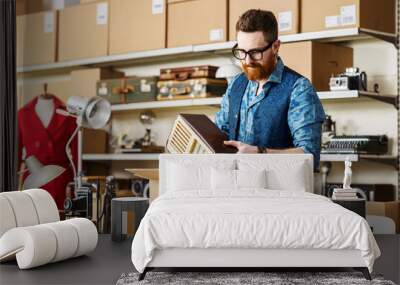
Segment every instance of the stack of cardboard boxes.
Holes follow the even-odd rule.
[[[86,0],[73,0],[55,1],[60,4],[51,6],[42,4],[52,0],[35,1],[17,0],[18,20],[18,65],[44,64],[59,61],[72,60],[171,47],[219,42],[234,40],[236,35],[235,26],[240,14],[251,8],[271,10],[276,15],[281,35],[355,27],[374,30],[385,33],[395,33],[395,0],[380,1],[368,0],[325,0],[319,5],[315,5],[313,0],[153,0],[110,0],[106,1]]]

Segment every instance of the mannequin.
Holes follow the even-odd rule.
[[[18,121],[19,143],[18,152],[19,162],[21,163],[24,157],[28,157],[34,155],[43,165],[54,164],[66,168],[65,172],[45,185],[41,187],[49,192],[56,202],[58,208],[63,211],[63,205],[66,195],[66,189],[69,182],[73,181],[73,173],[69,161],[65,152],[65,147],[68,140],[76,128],[76,123],[74,118],[61,115],[54,111],[58,109],[66,109],[64,103],[54,95],[47,92],[45,85],[45,93],[36,97],[19,110],[18,115]],[[77,139],[75,138],[71,144],[71,152],[74,159],[74,164],[77,165]],[[29,173],[25,173],[22,181],[24,181]]]
[[[45,128],[47,129],[54,113],[54,103],[53,96],[51,96],[45,95],[47,96],[40,95],[37,102],[35,106],[35,111],[40,120]]]

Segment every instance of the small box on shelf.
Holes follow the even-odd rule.
[[[109,27],[108,4],[107,0],[102,2],[79,5],[68,7],[59,12],[59,61],[75,60],[105,56],[108,54],[108,33]]]
[[[16,22],[16,46],[17,66],[25,66],[56,63],[57,57],[57,11],[47,11],[45,12],[40,12],[18,16]]]
[[[168,0],[167,34],[167,47],[173,47],[189,45],[213,43],[226,41],[228,36],[228,0]]]
[[[139,51],[162,49],[166,47],[166,6],[165,1],[131,0],[110,0],[110,44],[110,55]]]
[[[286,43],[282,44],[279,53],[285,65],[306,77],[312,82],[317,91],[325,91],[329,90],[329,81],[332,74],[337,74],[345,71],[345,68],[349,66],[353,66],[353,50],[351,47],[339,46],[334,44],[314,42],[312,41],[303,41],[305,42]]]
[[[274,13],[278,23],[279,33],[280,35],[295,34],[300,32],[300,0],[245,0],[247,1],[239,0],[229,0],[229,40],[236,40],[236,23],[241,15],[245,12],[250,9],[259,9],[268,10]]]
[[[395,0],[378,1],[372,0],[346,0],[324,1],[319,5],[315,5],[315,0],[301,0],[301,32],[309,32],[320,31],[328,29],[340,29],[356,27],[387,33],[396,33],[395,22]]]

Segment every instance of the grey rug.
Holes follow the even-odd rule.
[[[303,284],[352,285],[364,284],[395,285],[392,281],[385,280],[380,276],[372,275],[373,281],[366,280],[361,273],[357,272],[148,272],[144,280],[138,281],[139,273],[134,273],[122,274],[116,285],[126,285],[141,284],[139,285],[151,284],[164,285],[162,284],[181,285],[191,284],[236,285],[255,284],[282,285]]]

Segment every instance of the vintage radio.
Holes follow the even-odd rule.
[[[131,103],[138,102],[155,101],[157,93],[157,77],[128,77],[117,79],[102,80],[97,82],[97,95],[106,99],[112,104]]]
[[[203,66],[186,67],[178,68],[169,68],[161,69],[160,72],[160,80],[184,80],[196,78],[215,78],[215,75],[218,68],[217,66],[212,66],[207,65]]]
[[[190,153],[201,154],[224,153],[234,153],[238,151],[235,147],[225,146],[223,142],[228,139],[226,135],[205,115],[199,114],[179,114],[174,124],[171,132],[167,141],[166,148],[169,153]]]
[[[367,135],[367,136],[358,135],[358,136],[344,136],[333,136],[328,143],[321,149],[321,153],[331,153],[354,154],[386,154],[388,151],[388,138],[386,135],[374,136]]]
[[[225,92],[227,87],[227,83],[225,79],[216,79],[201,78],[197,79],[191,79],[183,81],[178,81],[174,80],[168,81],[159,81],[157,85],[159,92],[157,96],[157,100],[185,99],[202,98],[209,97],[222,96]]]

